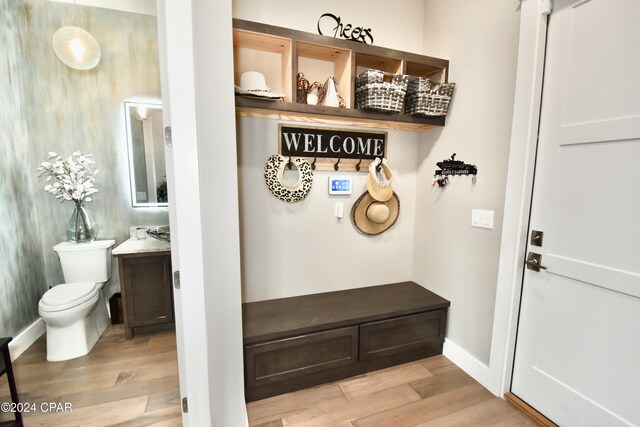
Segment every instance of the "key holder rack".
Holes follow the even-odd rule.
[[[474,165],[465,163],[459,160],[455,160],[456,153],[453,153],[450,159],[448,159],[435,163],[439,168],[434,173],[433,185],[437,184],[441,187],[447,185],[449,181],[448,176],[472,176],[472,181],[475,185],[477,173],[477,167]]]

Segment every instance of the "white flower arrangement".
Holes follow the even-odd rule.
[[[37,170],[42,173],[38,176],[47,176],[46,180],[48,184],[44,187],[45,191],[53,195],[62,202],[67,201],[73,201],[77,206],[81,206],[84,202],[88,202],[92,201],[91,194],[98,192],[98,190],[95,186],[95,175],[99,173],[98,169],[92,170],[90,165],[95,164],[90,153],[86,155],[76,150],[71,156],[64,160],[61,156],[54,152],[48,152],[48,160],[41,163]]]

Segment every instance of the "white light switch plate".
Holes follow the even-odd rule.
[[[472,209],[471,226],[480,228],[493,229],[494,217],[494,211],[488,210]]]

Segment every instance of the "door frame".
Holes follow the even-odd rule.
[[[533,185],[542,94],[548,17],[552,8],[552,0],[521,0],[520,30],[512,127],[500,252],[488,380],[484,385],[497,396],[503,396],[510,388],[516,341],[516,335],[519,313],[525,254],[527,242]]]
[[[181,415],[184,426],[219,425],[248,426],[244,392],[241,304],[238,196],[234,96],[228,89],[233,85],[232,1],[188,0],[184,1],[158,0],[162,13],[167,81],[172,144],[173,189],[171,226],[174,230],[172,242],[172,269],[180,271],[180,290],[175,292],[178,356],[181,398],[188,397],[188,412]],[[210,186],[221,176],[225,177],[225,185]],[[219,209],[221,199],[228,202]]]

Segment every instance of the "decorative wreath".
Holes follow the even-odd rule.
[[[273,195],[284,202],[292,203],[299,202],[305,199],[309,193],[311,189],[313,181],[313,171],[311,165],[303,158],[286,158],[277,154],[269,157],[265,164],[264,173],[265,181],[267,186]],[[297,181],[293,184],[285,183],[284,176],[285,169],[288,164],[297,169],[299,176]]]

